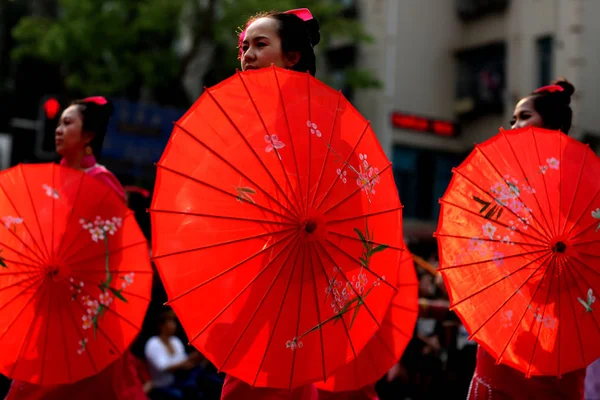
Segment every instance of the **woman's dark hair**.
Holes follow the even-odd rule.
[[[250,18],[246,24],[244,29],[240,34],[240,39],[239,44],[241,57],[241,47],[245,31],[251,23],[260,18],[272,18],[279,22],[278,34],[281,41],[282,51],[285,55],[290,52],[300,52],[300,58],[298,62],[289,69],[300,72],[309,72],[313,77],[316,73],[316,58],[314,48],[320,41],[320,33],[318,21],[313,18],[309,20],[305,21],[296,15],[282,12],[268,12],[266,13],[260,13]]]
[[[94,156],[99,159],[101,154],[103,143],[107,130],[110,119],[114,111],[114,105],[110,100],[104,97],[93,97],[84,99],[76,100],[71,104],[77,106],[82,116],[82,132],[93,135],[90,145]]]
[[[571,101],[571,97],[575,91],[574,86],[564,78],[561,78],[552,82],[550,86],[543,87],[531,94],[534,108],[540,115],[544,124],[544,127],[548,129],[559,130],[567,135],[572,125],[572,110],[570,106]],[[558,90],[555,86],[559,86],[563,90]]]

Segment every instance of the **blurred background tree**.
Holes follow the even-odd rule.
[[[345,2],[332,0],[62,0],[12,0],[12,2],[28,4],[29,14],[20,19],[12,31],[15,42],[11,56],[16,63],[34,59],[54,66],[66,92],[73,96],[98,93],[186,108],[200,93],[203,86],[210,86],[233,74],[239,63],[237,56],[237,34],[248,17],[259,11],[284,10],[308,6],[320,22],[322,38],[317,50],[322,53],[333,43],[343,41],[355,44],[371,41],[358,20],[347,14]],[[380,83],[367,72],[349,66],[342,83],[324,73],[318,77],[337,86],[348,86],[354,89],[364,87],[379,87]],[[325,58],[319,57],[319,64],[326,63]]]

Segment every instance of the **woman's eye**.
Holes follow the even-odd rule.
[[[263,42],[259,42],[257,46],[259,47],[263,47],[267,46],[267,44]]]

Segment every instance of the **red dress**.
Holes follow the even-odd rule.
[[[127,353],[98,374],[72,384],[44,386],[14,380],[5,400],[49,400],[82,399],[125,400],[147,400],[136,366],[135,357],[128,352]]]
[[[565,374],[562,378],[552,377],[541,377],[537,376],[528,378],[521,372],[503,364],[496,365],[495,359],[483,349],[478,346],[476,369],[469,390],[468,400],[526,400],[533,399],[556,400],[584,400],[584,382],[586,373],[585,369],[575,371]]]
[[[374,384],[359,390],[348,392],[334,392],[318,391],[319,396],[319,400],[379,400]]]
[[[313,384],[302,386],[291,391],[285,389],[263,388],[254,388],[246,383],[230,375],[226,375],[221,396],[221,400],[236,400],[241,399],[264,400],[318,400],[319,398],[316,387]]]

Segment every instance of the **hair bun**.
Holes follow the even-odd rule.
[[[115,107],[114,106],[113,102],[109,99],[105,97],[104,96],[105,102],[106,103],[102,104],[92,103],[94,108],[98,109],[99,113],[107,118],[109,118],[113,115]],[[90,105],[90,103],[87,104]]]
[[[110,99],[106,98],[107,102],[105,105],[101,106],[104,114],[107,118],[108,120],[114,113],[115,108],[113,103]]]
[[[84,123],[87,127],[89,129],[98,135],[104,135],[110,120],[114,112],[115,108],[111,100],[102,96],[94,96],[92,97],[88,97],[84,99],[74,101],[73,104],[77,104],[83,106]]]
[[[320,41],[320,27],[318,21],[313,18],[309,20],[304,22],[311,44],[313,47],[317,45]]]
[[[94,117],[99,125],[106,129],[113,114],[115,108],[112,101],[106,98],[106,104],[86,103],[91,112],[93,113]]]
[[[575,87],[568,81],[563,77],[560,78],[554,81],[550,84],[557,85],[563,88],[563,92],[555,92],[563,98],[565,103],[569,105],[571,101],[571,98],[575,91]]]

